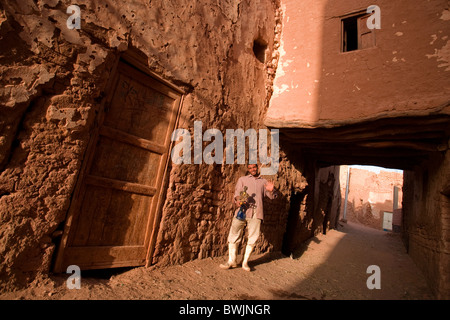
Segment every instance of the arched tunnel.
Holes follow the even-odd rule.
[[[301,2],[283,1],[283,30],[278,68],[274,83],[274,91],[265,120],[266,126],[280,129],[280,143],[287,151],[289,158],[306,161],[316,168],[338,165],[371,165],[404,170],[402,231],[404,243],[409,253],[439,297],[449,297],[450,287],[449,231],[450,159],[449,147],[450,127],[448,88],[448,69],[437,60],[448,61],[448,56],[432,56],[431,51],[438,52],[448,44],[445,37],[435,41],[427,41],[444,33],[448,10],[444,2],[418,3],[406,6],[401,2],[379,1],[375,12],[369,9],[371,2],[344,1],[338,4],[331,1]],[[382,22],[375,29],[368,21]]]
[[[449,229],[448,215],[450,211],[450,183],[449,176],[450,156],[448,149],[450,118],[445,116],[431,116],[427,117],[408,117],[384,119],[332,128],[284,128],[280,129],[280,143],[288,152],[290,159],[302,159],[319,168],[340,165],[351,165],[355,164],[372,165],[403,170],[402,239],[407,251],[422,270],[431,286],[439,297],[446,297],[449,282],[447,272],[449,266],[448,253],[446,249],[448,245]]]

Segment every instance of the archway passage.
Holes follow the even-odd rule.
[[[402,226],[400,231],[407,251],[424,274],[438,298],[448,298],[450,278],[450,262],[448,248],[449,231],[448,186],[450,179],[450,154],[448,145],[450,134],[450,117],[445,115],[434,116],[385,118],[352,124],[338,124],[328,127],[290,127],[288,123],[277,123],[280,130],[280,144],[289,158],[307,162],[318,168],[340,165],[371,165],[404,170]]]
[[[300,147],[303,154],[317,161],[321,166],[353,164],[370,165],[407,170],[412,170],[415,166],[420,165],[425,161],[440,155],[448,149],[448,145],[450,116],[439,115],[424,117],[405,117],[387,118],[353,124],[344,123],[332,125],[328,128],[323,127],[315,128],[289,127],[282,123],[278,124],[280,128],[280,140],[295,148]]]
[[[401,231],[403,188],[403,170],[385,168],[377,166],[365,166],[353,165],[351,166],[340,166],[340,174],[339,179],[341,199],[340,218],[344,223],[348,221],[364,225],[368,227],[382,231],[396,233],[400,233]]]

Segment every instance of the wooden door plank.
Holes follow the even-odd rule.
[[[122,181],[155,187],[157,186],[157,169],[161,160],[162,155],[155,153],[101,136],[100,135],[99,143],[95,153],[89,173],[91,175]]]
[[[100,135],[125,143],[147,150],[153,152],[160,154],[163,154],[167,148],[163,145],[135,136],[113,128],[107,126],[103,126],[100,130]]]
[[[167,96],[148,85],[142,85],[137,80],[130,78],[126,75],[120,74],[115,97],[111,100],[111,104],[106,113],[104,125],[154,142],[166,141],[165,136],[168,126],[167,116],[174,112],[173,105],[175,98]],[[166,146],[168,144],[162,143]]]
[[[83,246],[88,245],[92,233],[101,231],[101,225],[106,218],[108,206],[104,204],[109,204],[112,194],[112,189],[98,188],[94,186],[86,186],[86,191],[82,200],[77,222],[74,226],[73,232],[71,232],[68,244],[71,246]]]
[[[120,191],[117,191],[112,199],[107,222],[104,227],[104,236],[105,242],[101,243],[103,245],[118,245],[120,244],[124,246],[139,245],[145,245],[145,239],[142,230],[144,226],[141,221],[143,219],[147,219],[148,217],[153,198],[148,196]],[[125,212],[129,213],[126,215],[122,214]]]
[[[153,213],[148,221],[146,231],[146,245],[148,248],[146,259],[146,267],[150,266],[152,262],[152,257],[155,249],[157,236],[162,212],[162,208],[164,201],[163,197],[167,188],[168,180],[164,178],[168,175],[169,161],[169,151],[161,158],[161,170],[159,170],[158,181],[158,186],[157,192],[154,197],[152,212]],[[172,130],[177,127],[181,112],[181,108],[184,95],[180,95],[174,102],[174,110],[178,110],[172,114],[171,125]],[[168,134],[167,138],[168,144],[168,150],[170,151],[174,143]]]
[[[132,211],[136,213],[132,216],[132,220],[130,224],[130,227],[124,237],[124,243],[128,245],[133,244],[140,244],[145,245],[145,230],[144,226],[146,225],[151,209],[154,200],[154,197],[149,198],[143,198],[138,201],[134,201]]]
[[[150,87],[171,98],[176,99],[180,97],[182,90],[173,88],[173,86],[165,81],[157,76],[153,77],[154,74],[150,74],[146,77],[143,77],[143,72],[125,63],[122,63],[121,66],[123,73],[131,77],[135,81],[145,86]],[[154,79],[158,78],[160,79]]]
[[[148,186],[140,184],[116,180],[97,176],[90,175],[85,178],[86,184],[98,186],[106,188],[111,188],[135,193],[140,194],[151,196],[155,195],[156,191],[155,187]]]
[[[84,270],[90,269],[109,268],[125,266],[134,266],[143,265],[145,262],[145,258],[146,248],[143,246],[96,246],[92,247],[70,247],[65,250],[64,255],[64,262],[63,269],[72,264],[77,265]]]

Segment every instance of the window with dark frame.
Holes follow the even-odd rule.
[[[341,46],[342,52],[346,52],[370,48],[375,46],[375,29],[369,29],[367,26],[367,21],[370,15],[365,12],[361,13],[361,12],[346,17],[341,19],[342,31],[342,37]]]

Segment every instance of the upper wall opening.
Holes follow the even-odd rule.
[[[346,52],[370,48],[375,46],[375,29],[370,30],[367,26],[367,20],[371,16],[364,11],[342,18],[342,35],[342,52]]]
[[[267,45],[268,47],[267,42],[260,38],[256,39],[255,39],[253,43],[253,52],[258,61],[262,62],[260,63],[265,63],[266,57]]]

